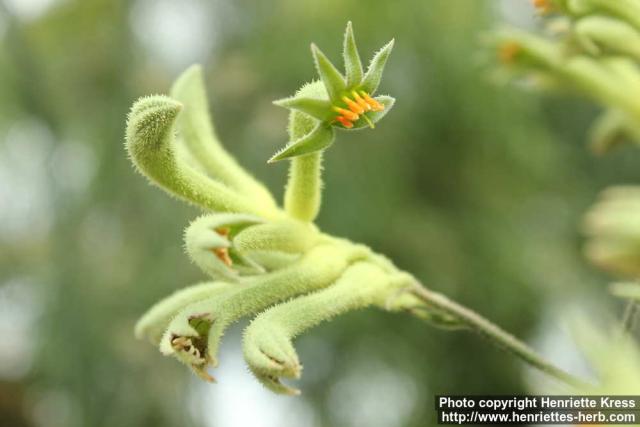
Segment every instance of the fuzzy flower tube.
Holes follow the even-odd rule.
[[[188,226],[185,233],[185,247],[188,255],[210,280],[179,290],[153,306],[136,324],[135,335],[152,343],[164,354],[184,363],[203,379],[213,381],[209,369],[217,365],[217,352],[226,328],[241,318],[253,318],[244,335],[244,356],[250,369],[262,384],[278,393],[297,394],[298,390],[282,383],[281,378],[294,379],[300,377],[302,365],[293,346],[293,339],[312,327],[348,311],[372,307],[395,312],[405,312],[442,327],[474,330],[531,364],[563,382],[575,385],[581,382],[541,358],[524,344],[477,314],[424,287],[411,274],[399,270],[391,261],[364,245],[324,233],[314,223],[321,204],[321,167],[323,152],[335,142],[337,134],[373,128],[392,109],[394,98],[376,95],[393,42],[388,43],[374,56],[366,70],[362,67],[350,22],[345,33],[343,56],[346,73],[342,74],[316,46],[312,44],[312,53],[320,79],[305,85],[292,97],[276,101],[276,105],[290,109],[289,130],[290,142],[269,161],[288,161],[290,168],[283,206],[279,205],[266,187],[244,170],[219,142],[211,122],[201,69],[197,66],[190,67],[177,79],[168,96],[159,95],[141,98],[132,107],[127,123],[126,148],[137,170],[166,192],[203,209],[204,213]]]

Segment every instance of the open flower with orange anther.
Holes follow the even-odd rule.
[[[284,148],[270,159],[271,162],[308,154],[325,149],[334,142],[335,129],[361,129],[367,127],[374,128],[376,122],[380,120],[393,105],[395,100],[388,96],[373,96],[380,82],[385,64],[393,46],[393,39],[374,55],[366,72],[364,72],[355,41],[350,21],[345,32],[343,53],[345,68],[345,76],[336,68],[315,44],[310,45],[320,80],[305,85],[292,97],[275,101],[274,104],[287,108],[308,116],[310,129],[298,138],[292,141]]]

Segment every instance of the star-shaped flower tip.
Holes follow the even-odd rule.
[[[390,41],[375,54],[365,73],[360,59],[353,32],[352,24],[348,21],[344,37],[343,52],[345,74],[344,76],[315,44],[311,44],[311,50],[320,80],[305,85],[292,97],[274,101],[274,104],[306,115],[315,121],[311,131],[292,141],[268,161],[272,162],[308,154],[326,149],[335,141],[335,128],[355,130],[367,127],[374,128],[376,124],[392,107],[396,99],[389,96],[373,96],[379,86],[386,62],[393,48],[394,40]]]

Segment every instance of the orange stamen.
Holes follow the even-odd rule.
[[[506,64],[512,63],[516,57],[522,50],[520,45],[515,42],[511,41],[505,43],[499,47],[499,51],[498,54],[500,61]]]
[[[342,124],[345,128],[351,128],[353,127],[353,123],[344,117],[342,116],[337,116],[335,120],[336,120]]]
[[[335,111],[347,119],[347,120],[354,121],[358,120],[359,116],[359,115],[349,110],[347,110],[343,108],[338,107],[334,107],[334,111]]]
[[[213,248],[212,251],[224,264],[230,267],[232,266],[233,262],[229,254],[228,248]],[[230,229],[226,227],[222,227],[215,230],[220,236],[227,238],[230,233]]]
[[[367,104],[370,105],[372,110],[375,111],[380,111],[384,110],[384,105],[383,105],[376,100],[371,97],[365,92],[364,91],[360,91],[360,93],[363,97]]]
[[[361,98],[359,94],[354,90],[351,93],[353,97],[358,104],[360,106],[366,111],[370,111],[371,107],[365,100]]]
[[[365,112],[364,108],[352,100],[345,96],[343,96],[342,99],[352,112],[359,115]]]
[[[231,267],[233,263],[231,257],[230,259],[229,253],[227,248],[215,248],[211,250],[223,263],[229,267]]]

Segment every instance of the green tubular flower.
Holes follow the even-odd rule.
[[[272,162],[304,155],[324,150],[334,142],[336,129],[361,129],[368,126],[373,127],[392,107],[395,101],[391,96],[373,96],[379,85],[386,62],[393,46],[393,40],[376,53],[371,61],[366,73],[363,70],[354,37],[351,23],[348,22],[344,39],[343,53],[346,75],[341,74],[316,45],[312,44],[311,49],[316,69],[321,79],[303,86],[293,97],[275,101],[274,104],[307,115],[310,127],[306,132],[289,142],[287,146],[273,156],[268,162]],[[298,135],[298,131],[291,134]]]
[[[608,16],[612,16],[628,22],[636,28],[640,30],[640,6],[636,0],[617,0],[613,1],[607,0],[557,0],[557,4],[561,10],[563,10],[572,15],[577,16],[591,15],[598,14]]]
[[[290,219],[273,221],[269,223],[255,225],[243,230],[233,239],[233,245],[238,251],[262,266],[267,271],[272,271],[283,268],[293,263],[312,248],[324,239],[314,224]]]
[[[162,336],[171,320],[186,306],[191,303],[205,299],[210,298],[227,290],[234,285],[226,282],[204,282],[178,290],[171,295],[158,302],[145,313],[136,324],[134,332],[137,339],[148,339],[153,345],[158,345]]]
[[[225,279],[233,281],[237,281],[240,274],[248,275],[261,273],[265,271],[261,266],[253,262],[234,247],[231,243],[237,234],[249,227],[264,222],[260,218],[248,215],[238,214],[214,214],[202,216],[193,221],[185,231],[185,246],[188,254],[192,260],[201,270],[215,279]]]
[[[194,204],[213,211],[258,214],[270,214],[271,212],[263,208],[219,182],[210,178],[188,164],[176,151],[175,132],[175,123],[178,115],[183,108],[182,104],[166,96],[152,96],[142,98],[134,104],[128,118],[126,137],[126,147],[133,162],[139,172],[147,177],[152,182],[168,192]]]
[[[610,52],[616,54],[628,55],[636,59],[640,59],[640,31],[629,24],[614,18],[603,16],[588,16],[577,21],[574,26],[573,32],[577,40],[586,51],[593,55],[599,55]]]
[[[177,117],[177,127],[180,141],[186,146],[193,159],[208,174],[230,188],[235,190],[249,198],[257,204],[269,210],[276,210],[276,204],[271,194],[262,183],[256,180],[245,170],[238,163],[223,147],[217,139],[210,116],[202,71],[200,65],[194,65],[183,72],[173,85],[170,93],[171,97],[185,106],[183,112]]]
[[[355,245],[321,244],[312,249],[293,265],[274,272],[247,278],[242,286],[232,288],[213,297],[183,307],[180,312],[171,322],[161,340],[160,349],[163,354],[172,355],[190,367],[202,378],[211,379],[205,369],[210,365],[216,366],[216,354],[220,340],[227,326],[243,317],[253,313],[257,313],[276,303],[328,286],[336,280],[349,265],[367,256],[369,252],[364,248]]]
[[[367,262],[358,262],[347,269],[332,286],[271,308],[257,316],[245,331],[243,345],[245,358],[252,372],[266,387],[278,393],[287,394],[299,394],[298,390],[282,384],[280,378],[299,378],[302,368],[292,344],[292,339],[311,327],[349,311],[375,305],[383,308],[392,294],[396,292],[399,286],[406,283],[407,277],[400,275],[390,276],[382,268]]]
[[[201,270],[215,279],[238,281],[241,276],[248,276],[263,273],[285,267],[293,262],[321,240],[317,228],[312,224],[289,219],[276,220],[269,222],[253,216],[241,214],[213,214],[200,216],[190,224],[185,233],[185,246],[188,254],[192,260]]]

